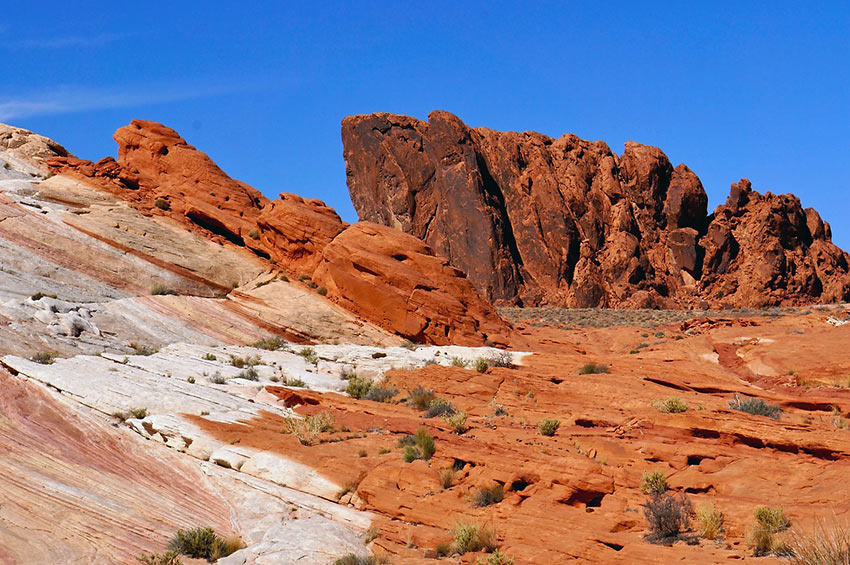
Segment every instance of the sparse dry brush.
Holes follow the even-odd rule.
[[[333,414],[325,411],[299,419],[297,418],[289,418],[285,421],[287,426],[286,431],[293,434],[300,442],[303,445],[309,446],[314,444],[319,434],[333,429],[334,418]]]

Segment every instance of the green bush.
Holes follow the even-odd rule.
[[[662,413],[682,413],[688,410],[688,405],[683,401],[677,397],[668,397],[668,398],[655,404],[655,408]]]
[[[467,522],[460,522],[452,530],[454,540],[453,549],[458,553],[462,555],[471,552],[476,552],[480,551],[491,552],[496,549],[496,539],[495,532],[491,529],[487,527],[483,527],[475,523]]]
[[[154,203],[155,206],[160,209],[166,211],[170,210],[171,208],[170,202],[168,200],[161,198],[157,198]]]
[[[438,416],[449,416],[455,413],[456,411],[452,404],[447,400],[440,397],[432,399],[429,406],[425,413],[425,418],[432,418]]]
[[[608,366],[603,364],[599,364],[591,362],[586,364],[579,369],[578,374],[600,374],[609,373],[610,371]]]
[[[230,363],[233,366],[241,369],[247,367],[253,367],[262,364],[261,358],[257,355],[252,356],[243,357],[237,356],[231,356]]]
[[[657,471],[645,472],[643,473],[642,480],[640,487],[640,491],[645,494],[652,495],[659,495],[665,493],[668,489],[666,477],[663,472],[655,470]]]
[[[143,553],[141,554],[135,559],[143,565],[183,565],[183,562],[179,558],[179,551],[170,551],[162,554],[151,553],[149,554]]]
[[[443,417],[456,434],[463,434],[470,428],[466,425],[467,417],[467,413],[462,410],[451,413],[446,413]]]
[[[456,367],[465,368],[469,366],[469,361],[459,357],[452,357],[451,360],[451,366]]]
[[[255,368],[252,366],[245,369],[238,374],[236,378],[240,378],[252,381],[259,381],[259,375]]]
[[[740,397],[737,394],[733,399],[729,401],[729,408],[755,415],[770,417],[774,419],[779,419],[782,411],[779,406],[769,404],[761,399],[756,399],[748,397]]]
[[[165,285],[161,283],[157,283],[152,286],[150,291],[152,295],[177,295],[178,293],[172,289]]]
[[[149,356],[154,354],[158,352],[158,348],[156,348],[142,344],[139,344],[135,342],[130,342],[129,346],[133,351],[133,355],[145,356]]]
[[[477,372],[482,373],[486,372],[489,367],[489,363],[487,359],[482,357],[480,357],[475,360],[474,364],[474,368]]]
[[[265,350],[274,351],[287,348],[287,342],[278,336],[273,336],[271,337],[263,338],[254,342],[249,344],[248,346]]]
[[[315,351],[312,347],[305,347],[298,351],[298,355],[304,358],[306,362],[316,365],[319,359]]]
[[[216,361],[217,359],[216,355],[215,355],[211,353],[206,353],[202,358],[203,360],[210,361]]]
[[[353,398],[358,399],[364,398],[370,391],[373,385],[373,384],[369,379],[353,376],[348,379],[348,383],[346,389],[346,393]]]
[[[414,436],[407,436],[401,439],[400,443],[404,445],[403,460],[409,463],[418,459],[429,460],[436,451],[434,437],[424,428],[419,428]]]
[[[202,558],[212,561],[229,555],[243,546],[240,542],[233,540],[225,540],[216,534],[212,528],[196,528],[189,530],[178,530],[169,543],[169,550],[195,558]]]
[[[41,351],[31,356],[30,360],[37,363],[46,365],[53,364],[59,353],[55,351]]]
[[[553,436],[556,432],[560,425],[560,421],[556,419],[543,419],[538,425],[538,430],[541,435],[546,436]]]
[[[328,293],[328,289],[324,286],[319,286],[316,290],[317,293],[322,296],[326,296]]]
[[[428,410],[435,398],[434,392],[429,389],[425,389],[420,385],[408,392],[408,397],[406,400],[407,405],[418,410]]]
[[[290,378],[292,377],[286,379],[283,383],[285,386],[305,388],[307,386],[304,380],[297,378]]]
[[[389,562],[385,559],[374,556],[363,556],[351,553],[333,561],[332,565],[383,565]]]
[[[476,490],[472,496],[472,501],[475,507],[484,507],[501,502],[504,497],[504,489],[501,484],[497,484],[490,487],[483,487]]]
[[[514,565],[514,560],[508,556],[499,552],[498,548],[491,554],[485,557],[478,557],[475,562],[475,565]]]
[[[694,513],[690,500],[684,495],[675,497],[665,493],[651,496],[644,506],[644,514],[648,522],[649,530],[648,541],[662,543],[668,543],[679,539],[682,534],[690,529],[690,521]]]
[[[373,384],[363,398],[367,400],[378,402],[389,402],[398,394],[398,390],[389,386]]]

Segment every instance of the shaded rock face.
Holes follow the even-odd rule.
[[[374,225],[348,227],[333,209],[318,200],[305,199],[293,194],[281,194],[278,200],[270,201],[250,186],[230,178],[208,156],[188,144],[177,132],[154,122],[136,120],[113,135],[119,146],[118,159],[106,158],[96,163],[67,156],[55,157],[48,162],[53,171],[114,193],[145,214],[166,216],[218,243],[247,248],[259,257],[299,278],[304,276],[327,282],[328,298],[377,326],[407,338],[440,345],[458,342],[467,345],[482,345],[489,339],[504,344],[511,327],[480,296],[461,271],[453,267],[413,236]],[[401,270],[395,256],[404,253],[414,258]],[[359,270],[359,261],[369,266]]]
[[[828,301],[850,298],[847,254],[831,244],[828,229],[814,211],[804,211],[796,198],[760,194],[735,186],[728,205],[707,216],[707,197],[698,177],[684,165],[673,166],[661,149],[628,142],[622,155],[615,155],[604,142],[590,142],[568,134],[554,140],[534,132],[499,132],[483,128],[469,128],[450,113],[436,111],[425,122],[404,116],[385,114],[351,116],[343,120],[342,133],[349,191],[361,219],[399,228],[425,241],[465,273],[479,290],[496,303],[582,307],[689,307],[703,302],[742,305]],[[747,265],[770,248],[775,256],[771,268],[759,270]],[[738,280],[732,293],[719,293],[717,286],[729,282],[721,279]],[[762,231],[754,233],[756,217]]]
[[[497,343],[506,344],[507,326],[488,303],[482,299],[467,278],[444,258],[435,255],[432,249],[421,241],[398,230],[367,222],[359,222],[344,231],[324,249],[322,262],[313,277],[328,289],[328,295],[353,312],[416,342],[440,344],[477,345],[483,337]]]

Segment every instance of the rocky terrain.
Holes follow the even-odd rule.
[[[843,524],[850,514],[845,487],[850,442],[850,310],[841,304],[790,306],[845,298],[846,255],[829,243],[829,229],[793,198],[756,194],[743,182],[710,218],[697,177],[680,166],[665,176],[661,152],[635,145],[618,159],[620,198],[593,191],[580,217],[617,211],[638,230],[665,225],[638,241],[633,257],[645,275],[628,297],[625,283],[590,267],[573,270],[603,281],[603,287],[581,286],[612,305],[683,304],[685,292],[652,265],[674,265],[671,241],[692,229],[701,266],[690,283],[699,311],[494,308],[486,298],[515,285],[499,302],[547,304],[576,297],[576,282],[551,287],[505,259],[499,246],[489,247],[497,283],[483,281],[488,267],[466,271],[438,235],[450,217],[480,218],[476,199],[441,202],[423,241],[409,233],[404,214],[347,225],[325,204],[286,193],[274,201],[229,176],[172,130],[151,122],[136,121],[115,133],[119,156],[94,163],[78,159],[52,140],[13,127],[0,127],[0,470],[0,563],[135,563],[142,552],[164,553],[176,531],[209,526],[241,548],[217,561],[225,565],[276,563],[329,564],[342,557],[375,555],[395,563],[561,563],[778,562],[784,544],[810,535],[817,519]],[[712,535],[697,516],[674,537],[655,539],[644,510],[651,501],[644,475],[654,472],[666,479],[667,492],[687,497],[702,517],[712,507],[717,527]],[[461,162],[452,144],[439,145],[441,170],[391,169],[383,156],[378,190],[417,173],[433,197],[440,191],[428,177],[474,178],[463,152],[495,132],[445,129],[438,136],[464,146]],[[373,145],[354,155],[346,137],[346,159],[367,162],[383,147],[404,152],[380,135],[414,139],[417,124],[399,131],[383,125],[357,130]],[[758,506],[781,507],[791,529],[760,537],[754,513]],[[617,235],[599,215],[596,246],[578,242],[593,262],[616,251]],[[771,233],[794,224],[774,262],[755,260],[773,241]],[[784,308],[719,310],[721,289],[731,304],[782,304]],[[639,200],[643,179],[654,178],[662,197]],[[480,226],[466,235],[481,249],[492,235]],[[711,280],[705,266],[720,261],[727,274]],[[765,412],[738,409],[741,400],[761,406]],[[503,206],[488,183],[488,205]],[[654,285],[667,280],[667,297]],[[507,215],[493,225],[513,225]]]
[[[614,153],[603,141],[590,142],[569,134],[555,139],[533,132],[504,132],[469,127],[448,112],[432,112],[427,122],[395,114],[352,115],[341,123],[347,179],[353,203],[361,219],[393,227],[420,238],[462,271],[488,299],[504,305],[579,307],[663,308],[752,307],[850,301],[850,256],[831,243],[830,228],[811,207],[804,209],[794,195],[759,194],[745,178],[733,185],[727,202],[708,215],[706,194],[698,177],[683,164],[674,167],[661,149],[628,141],[621,156]]]

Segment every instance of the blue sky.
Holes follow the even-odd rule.
[[[661,147],[675,164],[683,161],[701,177],[714,207],[725,199],[731,182],[746,176],[759,191],[793,192],[832,224],[835,242],[850,250],[850,15],[842,3],[759,2],[652,3],[520,2],[196,2],[92,2],[83,5],[45,1],[6,8],[0,28],[0,120],[48,135],[79,156],[95,160],[115,153],[112,132],[135,117],[159,121],[178,130],[189,142],[209,154],[226,172],[272,196],[285,190],[325,200],[350,222],[356,218],[346,188],[339,125],[344,115],[384,111],[424,117],[433,109],[450,110],[471,125],[507,130],[536,130],[555,137],[566,132],[605,141],[619,154],[628,139]]]

